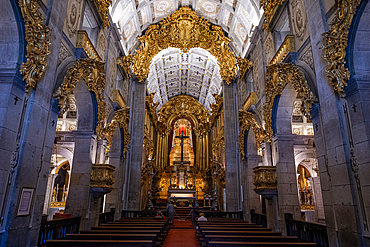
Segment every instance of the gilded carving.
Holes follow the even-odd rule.
[[[254,168],[253,167],[254,176],[253,183],[255,187],[254,190],[257,192],[261,192],[264,190],[277,190],[277,181],[276,170],[276,166],[258,166]]]
[[[152,109],[148,112],[150,116],[154,117],[152,120],[154,125],[160,130],[164,132],[168,129],[173,116],[186,116],[191,117],[196,125],[196,129],[200,130],[200,135],[207,133],[210,129],[212,125],[213,118],[202,104],[197,100],[190,96],[184,95],[180,95],[172,98],[163,105],[156,115],[154,114],[156,107],[158,103],[153,104],[153,100],[152,102],[153,95],[146,97],[151,97],[151,98],[147,98],[147,104],[149,104]]]
[[[117,64],[121,66],[124,70],[128,78],[131,78],[131,73],[130,68],[134,58],[134,55],[127,55],[129,56],[124,56],[118,59],[117,60]]]
[[[244,139],[245,135],[245,131],[246,133],[251,127],[255,135],[256,146],[259,151],[261,147],[261,144],[265,139],[267,135],[266,131],[262,127],[258,125],[252,113],[241,109],[239,109],[239,139],[238,139],[241,157],[243,161],[245,157],[244,147],[245,145]]]
[[[62,84],[56,91],[53,96],[58,99],[60,109],[62,113],[66,112],[68,105],[68,96],[73,94],[73,89],[76,85],[79,80],[82,79],[85,81],[88,87],[89,91],[94,92],[96,97],[98,114],[98,122],[96,128],[96,133],[99,140],[101,135],[104,128],[104,122],[106,115],[106,105],[103,93],[105,86],[105,76],[104,63],[88,58],[84,59],[79,59],[68,69],[65,77]]]
[[[331,29],[323,34],[323,44],[322,48],[325,55],[322,57],[327,61],[326,72],[330,82],[334,88],[335,92],[342,96],[343,96],[344,92],[344,88],[347,86],[347,82],[350,78],[350,72],[345,66],[346,49],[347,45],[349,30],[350,27],[357,8],[361,2],[361,0],[344,0],[340,1],[336,1],[337,10],[333,19],[331,23]]]
[[[122,130],[123,128],[124,138],[123,156],[125,159],[128,148],[131,137],[128,128],[130,116],[130,107],[126,107],[115,111],[115,112],[114,116],[111,122],[105,126],[105,127],[102,131],[102,133],[104,137],[107,141],[107,146],[106,153],[109,153],[112,143],[112,142],[114,131],[118,125]]]
[[[103,21],[103,25],[106,27],[110,25],[109,22],[108,15],[109,17],[109,7],[112,3],[112,0],[94,0],[94,2]]]
[[[273,135],[272,124],[272,112],[274,101],[276,96],[281,95],[286,85],[290,82],[294,87],[298,94],[297,97],[302,100],[302,112],[309,118],[312,105],[317,99],[310,90],[302,72],[293,64],[282,63],[278,63],[266,67],[267,70],[266,75],[265,89],[266,95],[266,99],[264,107],[264,113],[263,113],[265,124],[265,129],[268,137],[270,141]]]
[[[46,56],[50,53],[49,48],[52,43],[50,40],[50,28],[43,24],[44,18],[39,10],[39,4],[34,0],[19,0],[19,4],[25,24],[25,30],[27,45],[26,47],[27,53],[26,55],[27,61],[21,65],[20,70],[20,74],[23,75],[23,79],[26,83],[26,92],[28,92],[29,88],[35,88],[37,83],[41,78],[46,69],[47,64],[46,60]]]
[[[92,170],[90,180],[90,187],[94,188],[98,188],[113,189],[113,185],[115,181],[113,174],[115,170],[115,167],[111,165],[107,164],[93,164],[92,166]]]
[[[280,5],[286,1],[284,0],[261,0],[260,5],[264,10],[264,17],[265,21],[263,25],[263,29],[268,30],[269,30],[269,26],[272,19],[273,18],[278,7]]]
[[[133,64],[133,72],[140,82],[144,81],[148,77],[150,65],[154,56],[162,50],[172,47],[181,49],[184,53],[193,48],[199,47],[206,50],[216,57],[220,68],[220,76],[229,84],[234,79],[237,72],[236,58],[230,50],[228,46],[231,40],[225,36],[221,27],[214,25],[211,27],[207,20],[198,17],[194,11],[188,7],[182,7],[171,16],[164,19],[158,24],[149,26],[145,34],[138,39],[142,42],[140,48],[134,56],[121,59],[126,71],[132,60]],[[246,70],[247,60],[239,58],[239,61],[244,63],[238,65],[242,68]]]
[[[239,67],[240,72],[239,77],[241,79],[243,78],[246,72],[249,68],[253,66],[253,62],[241,57],[237,57],[237,63]]]

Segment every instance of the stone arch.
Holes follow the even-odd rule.
[[[275,99],[276,102],[274,107],[276,107],[276,115],[274,110],[273,114],[272,121],[273,130],[275,134],[291,134],[292,132],[292,127],[291,125],[294,102],[297,97],[297,93],[292,84],[288,83],[285,87],[281,95],[278,99],[279,100]]]
[[[82,113],[84,108],[88,106],[87,114],[91,114],[90,117],[95,117],[94,121],[90,121],[94,126],[90,129],[95,130],[99,140],[105,125],[106,111],[106,104],[103,92],[105,85],[105,76],[104,63],[91,59],[87,58],[85,59],[78,59],[72,66],[68,68],[67,72],[62,84],[55,92],[53,96],[59,100],[59,108],[64,112],[67,108],[67,99],[69,94],[73,93],[77,93],[76,98],[77,107],[80,107],[80,113]],[[92,126],[84,125],[85,122],[80,123],[80,119],[78,122],[79,127],[85,130]],[[91,100],[88,99],[87,92],[89,91],[95,94],[90,94]],[[87,104],[82,103],[86,100],[91,103],[91,107]],[[80,80],[84,80],[84,83],[78,83]],[[83,89],[87,87],[87,91]],[[78,100],[80,96],[82,100]],[[92,108],[94,112],[90,112]]]
[[[266,130],[267,137],[271,140],[272,136],[278,131],[277,124],[277,117],[283,117],[286,121],[288,117],[288,112],[290,112],[289,118],[290,120],[293,107],[293,99],[292,95],[299,96],[302,100],[305,115],[309,115],[313,104],[318,100],[316,98],[310,89],[302,71],[298,69],[297,65],[286,63],[278,63],[266,67],[267,67],[265,88],[266,96],[266,100],[264,106],[264,111],[263,115],[265,123],[264,125]],[[281,122],[279,132],[284,133],[288,133],[286,128],[285,130]],[[288,89],[284,90],[289,83],[293,87],[288,87]],[[290,103],[291,110],[288,108]],[[290,129],[292,124],[289,122]]]
[[[370,46],[368,42],[368,38],[370,34],[370,28],[368,24],[370,20],[370,6],[367,1],[362,1],[352,23],[352,28],[351,28],[348,40],[348,49],[349,51],[347,55],[348,66],[352,77],[348,84],[351,85],[355,80],[358,85],[359,83],[356,77],[368,75],[368,71],[370,60],[369,53],[370,55]]]
[[[18,71],[22,63],[25,59],[25,34],[24,36],[25,28],[23,22],[22,14],[20,9],[18,5],[18,1],[14,0],[8,1],[2,1],[2,7],[0,10],[0,23],[1,21],[0,29],[2,34],[0,38],[0,50],[5,51],[0,58],[0,69]],[[12,9],[14,11],[8,11]]]

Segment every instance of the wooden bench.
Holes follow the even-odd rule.
[[[274,242],[234,242],[214,241],[210,241],[208,246],[211,247],[232,247],[239,246],[258,247],[287,247],[285,246],[294,247],[307,247],[318,246],[314,243],[300,243]]]
[[[211,224],[209,225],[198,225],[199,229],[201,226],[201,228],[210,227],[214,227],[231,228],[263,228],[263,226],[261,225],[252,224],[248,225],[240,224],[242,225],[236,225],[232,224],[228,225],[224,224],[226,225],[220,224]]]
[[[264,235],[256,236],[235,235],[205,235],[204,238],[205,242],[210,243],[208,242],[215,241],[220,241],[245,242],[297,242],[298,238],[294,236],[262,236]]]
[[[280,232],[275,232],[257,231],[227,231],[229,230],[221,231],[215,231],[211,230],[207,231],[208,230],[202,230],[202,234],[205,235],[234,235],[253,236],[280,236],[283,234]]]
[[[70,240],[82,240],[86,239],[93,240],[150,240],[154,242],[157,240],[157,234],[111,234],[107,233],[105,234],[66,234],[65,238],[63,239]]]
[[[151,247],[154,245],[153,241],[149,240],[47,240],[46,242],[46,246],[49,247],[64,247],[68,246],[69,247],[133,247],[131,246],[140,247]]]

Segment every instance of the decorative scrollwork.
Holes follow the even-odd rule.
[[[68,105],[67,103],[68,99],[68,95],[73,94],[73,89],[76,85],[79,80],[82,79],[85,81],[88,87],[89,91],[94,92],[96,97],[98,114],[98,122],[96,128],[96,133],[99,140],[104,128],[104,123],[106,116],[106,106],[105,99],[103,93],[105,86],[105,76],[104,63],[88,58],[83,59],[78,59],[68,70],[62,84],[53,95],[53,97],[57,98],[59,102],[59,106],[62,113],[66,112]]]
[[[123,129],[124,135],[124,139],[123,156],[125,159],[128,148],[131,137],[129,132],[128,127],[130,116],[130,107],[126,107],[116,111],[113,118],[111,122],[105,126],[105,127],[102,131],[102,133],[104,137],[107,141],[108,142],[106,152],[107,153],[109,152],[112,144],[112,142],[114,131],[118,126]]]
[[[239,129],[240,127],[239,136],[239,140],[238,138],[239,144],[240,152],[242,160],[244,160],[245,156],[244,148],[245,144],[244,142],[245,132],[249,130],[251,126],[255,136],[256,146],[259,151],[261,147],[261,144],[265,139],[267,135],[266,131],[262,127],[258,125],[255,119],[253,114],[244,110],[240,109],[239,110]]]
[[[237,57],[237,63],[239,67],[240,71],[239,77],[241,80],[244,76],[246,72],[249,68],[253,66],[253,62],[241,57]]]
[[[308,117],[310,117],[310,113],[313,103],[317,102],[316,98],[310,90],[302,72],[293,64],[283,63],[279,63],[265,67],[267,68],[265,85],[266,99],[264,107],[264,113],[263,113],[265,124],[265,128],[267,136],[270,141],[273,135],[272,124],[272,111],[275,97],[282,94],[285,87],[289,82],[293,85],[295,89],[298,94],[297,97],[302,99],[302,112]]]
[[[323,34],[323,44],[322,48],[325,54],[323,57],[327,62],[326,73],[336,93],[343,97],[344,92],[344,88],[347,86],[347,82],[350,78],[350,74],[349,70],[345,66],[345,60],[348,37],[350,27],[357,8],[361,2],[361,0],[342,0],[337,2],[336,0],[337,10],[333,19],[331,23],[331,29]]]
[[[20,74],[23,75],[23,79],[26,83],[26,92],[28,92],[29,88],[35,88],[38,82],[41,78],[47,67],[46,56],[50,53],[49,48],[52,43],[50,40],[50,28],[43,24],[44,18],[39,10],[39,4],[34,0],[19,0],[19,4],[25,24],[25,32],[27,44],[26,48],[27,52],[26,56],[27,60],[26,63],[23,63],[20,68]]]
[[[121,66],[124,70],[128,78],[131,78],[131,75],[130,68],[133,61],[134,56],[132,55],[127,55],[129,56],[124,56],[118,59],[117,60],[117,64]]]
[[[269,28],[270,23],[279,5],[280,5],[286,1],[287,0],[261,0],[260,5],[264,10],[265,21],[263,25],[263,29],[268,30]]]
[[[115,167],[111,165],[107,164],[92,164],[92,169],[90,181],[90,187],[94,188],[98,188],[113,189],[113,185],[115,181],[113,173],[114,173],[115,169]]]
[[[212,125],[212,117],[204,106],[197,100],[190,96],[186,95],[180,95],[170,99],[170,100],[165,103],[157,113],[155,118],[153,120],[154,125],[160,130],[164,132],[169,129],[170,123],[174,116],[186,116],[190,117],[195,122],[196,128],[200,131],[199,135],[209,132]],[[151,115],[152,113],[148,113]]]
[[[254,168],[253,167],[254,176],[253,183],[255,186],[254,190],[257,192],[261,192],[264,190],[277,190],[277,181],[276,170],[276,166],[258,166]]]
[[[94,0],[94,2],[103,21],[103,25],[106,27],[110,25],[109,22],[108,16],[109,14],[109,7],[112,3],[112,0]]]
[[[182,7],[170,16],[164,19],[158,24],[149,26],[147,30],[143,36],[139,37],[141,44],[140,48],[133,57],[133,72],[141,83],[148,77],[150,64],[154,56],[161,51],[170,47],[178,48],[186,52],[193,48],[199,47],[206,50],[216,57],[220,68],[220,75],[229,85],[235,77],[237,71],[236,58],[230,50],[228,46],[230,39],[225,36],[221,27],[214,25],[210,25],[209,21],[198,17],[195,11],[188,7]],[[131,57],[123,58],[123,63],[126,68],[129,68]],[[246,59],[240,59],[238,60],[246,63]],[[244,64],[239,66],[243,68]]]

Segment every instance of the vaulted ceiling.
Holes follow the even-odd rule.
[[[191,7],[198,15],[210,20],[211,23],[221,26],[228,34],[228,36],[231,40],[230,44],[233,51],[238,55],[243,56],[249,45],[249,38],[253,29],[258,24],[264,10],[260,6],[260,0],[114,0],[110,12],[114,23],[116,23],[122,35],[122,44],[125,50],[126,54],[132,53],[132,49],[136,47],[139,43],[137,37],[142,35],[142,32],[150,25],[157,22],[171,14],[180,7],[185,6]]]
[[[203,104],[208,111],[211,111],[210,105],[215,102],[213,94],[217,94],[221,92],[222,80],[216,58],[204,49],[198,48],[191,49],[189,52],[185,53],[176,48],[169,48],[162,51],[154,57],[150,68],[150,72],[148,78],[148,91],[151,93],[155,93],[154,102],[160,102],[158,109],[171,98],[177,95],[183,94],[190,95],[196,98],[199,102]]]
[[[113,22],[116,23],[122,37],[121,42],[126,54],[133,54],[140,44],[138,39],[149,26],[174,13],[179,7],[186,6],[191,7],[198,15],[208,20],[212,23],[221,26],[231,40],[230,45],[231,50],[235,52],[235,55],[243,57],[250,44],[249,38],[252,34],[253,29],[259,22],[263,14],[263,10],[260,6],[260,0],[117,0],[112,3],[110,11]],[[152,61],[148,78],[148,89],[149,93],[155,93],[154,102],[160,102],[158,109],[171,98],[183,94],[191,95],[202,103],[208,111],[211,111],[210,105],[215,102],[213,95],[221,92],[222,86],[222,80],[219,71],[216,58],[206,51],[200,48],[195,48],[186,53],[174,48],[169,48],[162,51],[154,57]]]

